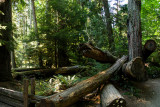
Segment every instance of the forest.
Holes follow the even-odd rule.
[[[160,93],[160,8],[160,0],[0,0],[0,106],[9,107],[11,106],[16,107],[159,107]]]

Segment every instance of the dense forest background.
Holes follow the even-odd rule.
[[[103,50],[110,50],[113,54],[117,56],[121,56],[128,53],[127,32],[127,4],[122,5],[123,0],[115,0],[114,4],[110,5],[112,1],[98,0],[52,0],[28,0],[26,1],[22,0],[17,1],[13,1],[12,4],[13,33],[12,34],[14,40],[14,44],[12,48],[12,68],[29,68],[40,67],[51,68],[81,64],[79,65],[87,64],[91,59],[84,58],[78,51],[78,47],[79,43],[90,42]],[[142,37],[143,45],[146,40],[151,39],[155,40],[157,44],[157,51],[151,56],[150,61],[154,62],[159,63],[159,45],[160,37],[159,26],[160,14],[159,9],[160,5],[158,0],[150,1],[142,0],[141,18],[142,22]],[[3,41],[0,42],[3,43]]]
[[[52,100],[59,98],[59,104],[63,105],[61,102],[65,96],[61,97],[61,93],[67,92],[66,96],[73,95],[73,100],[69,98],[68,105],[80,100],[79,98],[87,99],[87,95],[90,91],[93,96],[92,98],[99,94],[104,88],[109,83],[113,84],[120,89],[119,91],[125,95],[129,95],[137,98],[144,95],[143,93],[144,89],[141,90],[135,86],[132,80],[137,81],[145,81],[149,78],[147,77],[155,78],[160,77],[160,8],[160,1],[158,0],[151,1],[145,0],[130,0],[127,4],[127,0],[1,0],[0,3],[0,86],[8,88],[14,86],[15,89],[19,91],[25,90],[25,81],[32,80],[31,87],[26,86],[32,90],[33,82],[35,85],[34,90],[34,94],[44,96],[49,96],[48,98],[54,97]],[[153,89],[159,90],[159,88],[154,88],[152,83],[149,83]],[[140,87],[145,88],[145,83]],[[101,98],[98,97],[99,104]],[[10,84],[9,87],[5,85]],[[147,95],[150,96],[147,91]]]

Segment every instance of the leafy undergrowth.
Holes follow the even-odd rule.
[[[36,83],[36,95],[48,96],[58,92],[60,92],[67,89],[68,88],[69,88],[86,79],[87,79],[92,76],[97,74],[97,73],[106,69],[111,65],[102,64],[98,63],[97,65],[97,62],[94,66],[88,65],[86,71],[77,73],[78,74],[65,76],[61,75],[57,75],[50,78],[48,78],[44,80],[43,79],[41,80],[37,80]]]
[[[159,78],[160,76],[160,67],[154,66],[148,66],[146,69],[148,73],[148,76],[153,79],[155,78]]]

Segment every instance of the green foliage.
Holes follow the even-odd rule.
[[[66,88],[68,88],[72,86],[77,82],[78,78],[76,75],[72,76],[67,76],[57,75],[56,77],[55,75],[53,79],[52,77],[53,81],[58,79],[61,83],[62,84],[66,86]]]
[[[146,68],[148,75],[150,78],[159,78],[160,76],[160,67],[154,66],[150,66]]]
[[[55,90],[54,86],[50,85],[48,82],[48,80],[44,80],[46,81],[37,81],[36,83],[36,87],[35,92],[36,90],[36,95],[40,95],[45,96],[53,94],[55,91]]]

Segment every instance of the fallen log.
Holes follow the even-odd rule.
[[[156,42],[153,40],[147,40],[143,48],[143,61],[146,61],[149,56],[156,50]]]
[[[43,68],[12,68],[12,71],[17,72],[29,71],[34,70],[45,69]]]
[[[144,66],[144,64],[141,57],[137,57],[133,59],[132,60],[125,64],[124,64],[122,69],[125,74],[131,78],[136,80],[139,81],[143,81],[147,80],[147,76]]]
[[[126,107],[126,102],[122,95],[121,95],[115,87],[111,84],[107,84],[102,90],[101,95],[101,107]]]
[[[93,91],[108,80],[114,72],[119,71],[119,70],[125,62],[127,59],[126,55],[125,57],[124,55],[123,57],[116,61],[116,63],[109,68],[110,69],[105,70],[90,78],[81,82],[74,86],[64,91],[53,95],[41,100],[39,106],[37,107],[64,107],[69,106],[73,104],[79,100],[81,98],[89,93],[91,93]]]
[[[18,79],[22,79],[24,77],[29,77],[27,78],[34,77],[38,77],[36,78],[44,77],[48,77],[52,76],[56,74],[74,74],[78,72],[83,71],[87,68],[86,67],[77,65],[78,66],[64,67],[53,69],[42,69],[29,71],[21,72],[16,72],[12,73],[13,77],[13,78]]]
[[[23,107],[24,106],[23,101],[24,103],[23,98],[23,92],[21,92],[5,88],[1,87],[0,88],[0,102],[3,102],[9,105],[11,105],[17,107]],[[46,98],[42,96],[32,95],[28,95],[29,101],[33,103],[33,102],[36,103],[40,101],[40,100]]]
[[[96,47],[95,47],[92,45],[88,43],[83,43],[85,44],[80,44],[79,47],[79,51],[82,52],[83,56],[94,59],[99,62],[104,63],[112,63],[116,62],[116,61],[118,58],[114,56],[109,52],[107,51],[105,52],[101,50]]]
[[[3,95],[0,95],[0,102],[2,102],[6,104],[11,106],[12,107],[24,107],[23,102],[24,101],[17,100]],[[22,97],[22,99],[23,99],[23,98]]]

